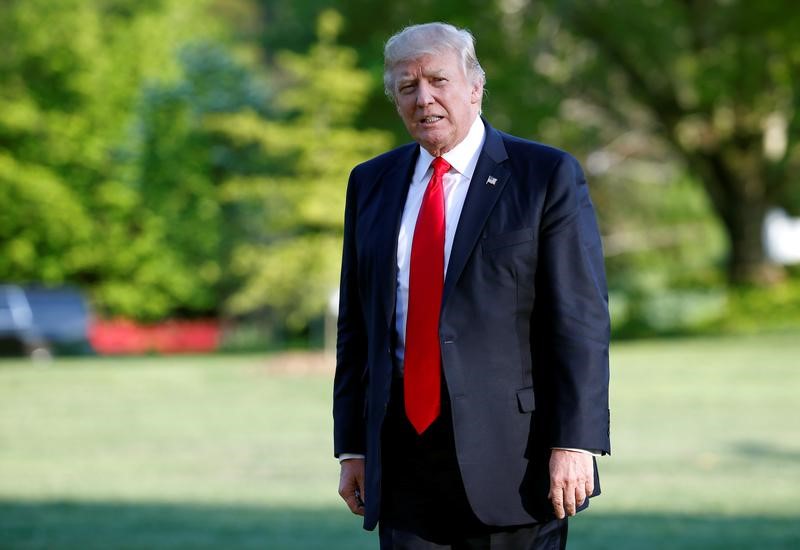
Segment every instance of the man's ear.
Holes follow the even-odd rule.
[[[472,104],[479,103],[481,102],[483,94],[483,83],[479,81],[472,84],[470,100]]]

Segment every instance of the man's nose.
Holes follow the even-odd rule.
[[[418,107],[423,107],[430,104],[434,102],[429,86],[423,84],[419,84],[417,92],[416,103]]]

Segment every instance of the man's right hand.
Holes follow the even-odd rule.
[[[339,493],[353,513],[362,516],[364,515],[364,502],[366,498],[364,487],[365,460],[357,458],[343,460],[341,463]]]

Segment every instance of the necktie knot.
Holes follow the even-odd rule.
[[[451,165],[442,157],[436,157],[432,162],[434,173],[434,177],[440,177],[450,169]]]

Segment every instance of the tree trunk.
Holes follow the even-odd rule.
[[[755,163],[742,162],[744,155],[727,155],[728,160],[734,159],[733,166],[725,162],[726,155],[714,154],[689,155],[690,165],[701,178],[714,209],[718,213],[728,238],[730,248],[727,269],[729,283],[764,286],[774,284],[784,279],[786,275],[784,267],[770,261],[767,256],[763,238],[764,226],[767,211],[772,205],[763,182],[754,168]]]
[[[770,261],[767,256],[763,239],[764,223],[768,207],[764,202],[756,203],[733,199],[727,201],[725,208],[726,212],[722,216],[723,225],[729,238],[730,247],[727,270],[729,281],[734,284],[763,285],[774,284],[784,279],[786,271],[780,266]]]

